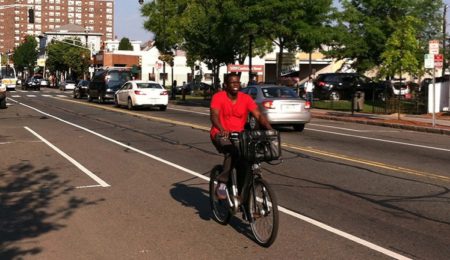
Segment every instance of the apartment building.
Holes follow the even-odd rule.
[[[54,31],[65,25],[70,24],[78,25],[86,29],[86,33],[98,33],[102,34],[101,41],[114,40],[114,0],[0,0],[0,52],[5,53],[12,50],[21,43],[22,39],[27,35],[31,35],[38,36],[50,31]],[[29,18],[30,9],[32,9],[34,14],[34,23],[30,23]]]

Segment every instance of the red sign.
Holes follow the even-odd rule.
[[[249,72],[249,65],[232,64],[228,64],[230,65],[227,65],[227,71],[230,72]],[[261,74],[264,70],[264,65],[252,65],[252,72],[256,73],[260,72]]]
[[[439,69],[443,67],[443,55],[441,54],[435,54],[434,56],[434,60],[435,68]]]

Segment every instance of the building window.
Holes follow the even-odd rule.
[[[113,16],[112,18],[112,15],[106,15],[106,19],[108,20],[112,20]]]
[[[68,7],[68,12],[74,12],[75,8],[73,7]]]

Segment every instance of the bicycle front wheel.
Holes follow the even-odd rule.
[[[225,226],[229,221],[231,217],[230,207],[227,200],[222,200],[217,197],[216,192],[216,188],[218,184],[217,177],[222,171],[223,167],[220,165],[216,165],[212,170],[210,176],[209,188],[210,202],[211,207],[215,221]]]
[[[250,225],[257,243],[265,247],[271,246],[275,240],[278,232],[279,221],[277,200],[274,193],[266,181],[260,178],[255,179],[253,187],[251,187],[248,200],[249,200],[248,206],[250,215]]]

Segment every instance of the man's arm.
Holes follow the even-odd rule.
[[[219,134],[224,137],[228,137],[229,135],[230,134],[226,131],[224,129],[221,123],[220,124],[219,115],[219,111],[218,109],[210,108],[210,119],[212,124],[215,128],[219,129],[220,133]]]
[[[268,130],[272,130],[273,129],[269,122],[268,121],[265,115],[261,113],[258,107],[250,112],[252,113],[252,114],[255,119],[257,119],[260,125],[264,127],[264,128]]]

